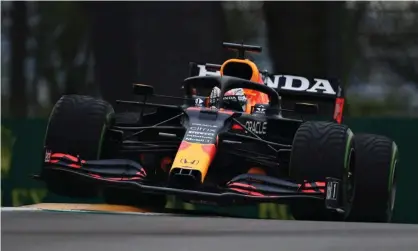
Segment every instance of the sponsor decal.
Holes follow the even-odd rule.
[[[46,163],[50,162],[50,160],[52,152],[50,150],[46,150],[45,155],[44,162]]]
[[[280,89],[294,91],[302,91],[314,93],[319,93],[333,95],[337,94],[333,88],[329,80],[316,78],[313,79],[314,83],[311,83],[307,78],[299,76],[287,75],[274,75],[270,77],[266,74],[261,74],[264,82],[267,86],[278,89],[280,85]],[[217,71],[208,71],[204,65],[198,65],[199,69],[199,76],[219,76],[221,72]]]
[[[338,184],[338,183],[330,181],[327,184],[327,188],[326,199],[329,200],[337,200]]]
[[[200,107],[202,107],[204,103],[204,102],[201,98],[197,98],[196,100],[195,98],[195,106]]]
[[[229,96],[225,96],[224,95],[223,100],[228,101],[238,101],[238,100],[237,96],[233,96],[227,95]]]
[[[258,135],[265,135],[267,131],[267,122],[255,121],[246,121],[245,125],[248,130]]]
[[[257,105],[259,104],[255,105],[254,110],[255,114],[256,113],[264,114],[266,109],[264,105]]]
[[[192,123],[188,130],[187,131],[184,139],[187,141],[192,142],[207,144],[209,144],[213,143],[216,139],[217,131],[219,127],[218,125],[214,125],[199,123]]]
[[[189,128],[191,129],[190,130],[193,132],[198,132],[211,133],[215,133],[216,131],[217,130],[213,128],[199,127],[193,126]]]
[[[180,160],[181,163],[187,165],[195,165],[199,164],[199,160],[192,160],[184,159],[184,158]]]
[[[326,79],[322,79],[314,78],[314,83],[311,87],[310,81],[306,78],[298,76],[286,75],[274,75],[273,80],[267,77],[265,81],[266,85],[273,88],[278,88],[280,82],[281,84],[281,79],[284,79],[284,84],[280,88],[284,90],[299,91],[304,91],[314,93],[322,93],[326,94],[335,95],[336,93],[333,88],[330,82]]]
[[[220,75],[220,71],[219,70],[214,72],[213,71],[209,71],[207,70],[205,65],[198,65],[199,71],[199,75],[197,76],[218,76]]]

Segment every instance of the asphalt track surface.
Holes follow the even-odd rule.
[[[407,251],[418,250],[418,225],[345,223],[305,222],[269,220],[257,220],[226,218],[215,218],[154,215],[129,215],[91,214],[52,212],[2,212],[2,241],[1,246],[3,251],[74,251],[78,250],[97,251],[166,251],[244,251],[248,250],[255,251],[312,251],[321,250],[340,251],[353,250],[358,251],[365,250],[388,251],[386,250]]]

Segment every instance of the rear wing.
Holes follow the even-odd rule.
[[[294,103],[310,103],[318,106],[318,114],[314,117],[309,119],[321,119],[334,120],[339,123],[342,123],[343,119],[344,97],[344,92],[338,81],[329,79],[309,78],[291,75],[279,75],[271,74],[266,71],[262,71],[261,74],[265,85],[274,88],[279,94],[281,98],[281,105],[284,110],[294,110]],[[190,65],[190,76],[197,76],[220,75],[220,71],[221,65],[217,64],[202,64],[191,62]],[[300,114],[296,114],[293,112],[282,111],[282,116],[290,118],[300,118]]]

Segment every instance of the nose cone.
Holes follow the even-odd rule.
[[[181,178],[179,179],[195,180],[200,183],[203,183],[207,173],[210,165],[214,157],[216,152],[216,148],[215,144],[209,144],[191,143],[183,140],[182,146],[180,146],[179,150],[174,160],[172,167],[170,171],[170,177],[176,177],[175,179]],[[184,147],[185,144],[188,147]]]

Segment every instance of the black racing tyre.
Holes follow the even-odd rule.
[[[395,142],[388,138],[383,136],[368,134],[355,135],[354,139],[356,146],[356,161],[355,166],[356,172],[354,173],[355,187],[354,198],[351,212],[349,218],[350,221],[372,222],[390,222],[392,217],[396,195],[396,166],[398,162],[398,148]]]
[[[342,196],[346,210],[345,214],[333,212],[326,209],[324,201],[296,201],[290,204],[290,208],[294,218],[297,220],[344,220],[349,212],[349,207],[352,196],[352,180],[348,178],[354,166],[355,153],[354,149],[353,133],[347,126],[331,122],[318,122],[311,121],[303,123],[298,129],[293,140],[292,150],[290,160],[289,173],[289,177],[302,183],[304,180],[317,181],[325,181],[326,177],[332,177],[342,180]]]
[[[75,156],[79,155],[80,158],[89,160],[100,159],[104,145],[107,128],[112,122],[114,115],[114,111],[111,105],[105,101],[88,96],[78,95],[63,95],[54,106],[49,118],[44,144],[46,149],[53,152],[70,154]],[[47,177],[46,182],[48,190],[56,194],[73,197],[91,197],[96,196],[97,191],[86,184],[80,184],[80,181],[75,181],[66,177],[59,177],[60,174],[54,174],[59,176]]]

